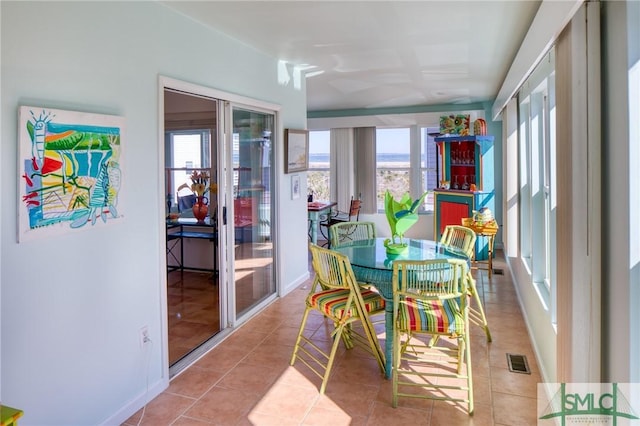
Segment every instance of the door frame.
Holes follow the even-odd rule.
[[[279,283],[279,251],[277,223],[273,223],[273,237],[274,277],[276,288],[274,295],[245,313],[238,319],[232,305],[234,294],[229,294],[230,288],[233,293],[233,272],[228,266],[233,260],[233,254],[226,256],[221,254],[219,259],[220,317],[221,323],[219,332],[189,355],[169,368],[168,328],[168,311],[166,242],[164,178],[165,159],[164,150],[164,96],[165,88],[191,95],[207,97],[217,101],[217,144],[225,149],[218,149],[218,177],[226,187],[231,172],[228,169],[231,160],[228,156],[232,132],[232,117],[229,112],[235,107],[273,113],[275,134],[273,138],[273,166],[275,171],[273,177],[274,199],[278,199],[277,195],[280,184],[280,176],[278,172],[280,163],[278,148],[283,130],[280,118],[282,106],[161,75],[158,79],[158,102],[159,150],[157,179],[158,183],[158,208],[159,216],[158,225],[160,282],[161,332],[162,339],[161,346],[162,367],[167,377],[171,378],[190,365],[223,340],[239,326],[278,297],[281,291]],[[229,253],[225,248],[233,230],[231,225],[219,233],[219,253]],[[227,218],[233,217],[233,204],[228,195],[218,190],[218,206],[227,206]],[[273,218],[278,217],[278,202],[273,205]],[[218,215],[221,220],[222,209],[218,208]]]

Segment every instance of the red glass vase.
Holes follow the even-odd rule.
[[[208,212],[208,199],[203,196],[197,196],[194,204],[192,208],[193,214],[196,219],[200,222],[203,222],[207,216]]]

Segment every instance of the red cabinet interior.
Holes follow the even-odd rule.
[[[461,225],[461,218],[469,217],[469,205],[467,204],[443,201],[440,204],[440,225],[439,236],[443,233],[445,227],[450,224]]]

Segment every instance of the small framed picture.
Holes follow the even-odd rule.
[[[291,199],[295,200],[300,198],[300,175],[296,174],[291,176]]]
[[[308,131],[304,130],[285,129],[284,141],[285,143],[285,174],[304,171],[308,170],[309,164],[309,154]]]

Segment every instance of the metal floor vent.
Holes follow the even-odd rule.
[[[504,270],[500,268],[493,268],[492,273],[496,275],[504,275]]]
[[[531,374],[526,357],[527,356],[515,354],[506,353],[509,369],[512,372],[524,374]]]

